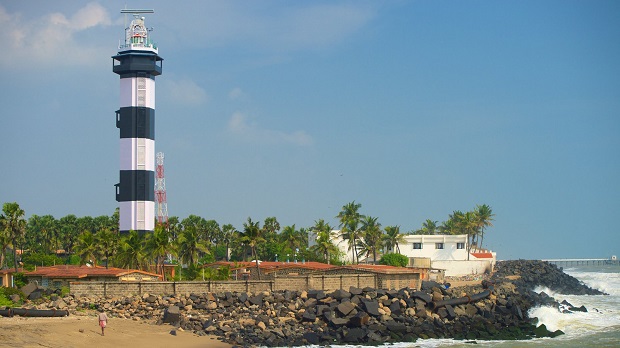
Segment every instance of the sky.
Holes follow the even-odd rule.
[[[403,232],[419,229],[426,218],[442,223],[454,210],[469,211],[479,204],[489,204],[496,218],[485,234],[484,246],[496,251],[498,259],[575,258],[605,258],[620,254],[618,223],[620,205],[620,1],[188,1],[132,1],[127,8],[152,8],[156,12],[145,16],[163,61],[163,74],[156,77],[156,151],[165,153],[165,178],[169,216],[184,218],[192,214],[240,228],[249,216],[255,221],[275,216],[282,226],[310,227],[320,218],[337,227],[336,214],[350,201],[362,204],[360,213],[378,218],[383,227],[398,225]],[[127,1],[0,1],[0,202],[17,202],[30,215],[77,216],[111,215],[117,206],[114,184],[119,180],[119,131],[114,122],[119,104],[120,77],[112,72],[112,58],[124,34],[125,18],[120,12]]]

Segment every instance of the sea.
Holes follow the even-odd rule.
[[[396,348],[434,348],[439,347],[462,348],[485,347],[494,348],[547,347],[551,348],[582,347],[620,347],[620,265],[585,265],[565,267],[564,272],[578,279],[590,287],[600,290],[610,295],[585,295],[579,296],[558,294],[544,287],[535,288],[537,292],[543,291],[554,298],[559,302],[566,300],[575,307],[585,306],[589,312],[562,313],[555,308],[549,307],[540,307],[532,308],[529,312],[530,317],[537,317],[540,324],[545,324],[550,331],[561,330],[566,334],[553,338],[546,338],[512,341],[486,341],[482,340],[470,341],[461,341],[449,339],[433,339],[419,340],[414,343],[396,343],[389,346]],[[335,345],[331,347],[351,348],[364,347],[360,345]]]

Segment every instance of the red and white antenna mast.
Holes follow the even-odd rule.
[[[156,175],[155,190],[156,206],[157,218],[158,224],[162,224],[167,227],[168,223],[168,215],[166,193],[164,170],[164,153],[159,151],[156,155]]]

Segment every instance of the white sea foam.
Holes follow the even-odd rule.
[[[547,294],[554,297],[559,303],[565,300],[575,307],[585,306],[589,312],[582,312],[562,313],[555,308],[547,307],[532,308],[529,312],[530,317],[537,317],[540,323],[545,325],[551,331],[559,329],[566,333],[567,337],[577,337],[586,336],[596,332],[604,332],[610,330],[616,330],[620,325],[620,274],[617,268],[570,268],[563,271],[568,274],[580,280],[590,287],[600,290],[610,295],[567,295],[559,294],[545,287],[537,287],[534,291],[539,292],[543,291]]]

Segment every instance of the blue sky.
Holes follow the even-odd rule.
[[[403,232],[419,228],[425,219],[444,221],[453,210],[471,211],[477,204],[489,204],[497,217],[484,242],[502,258],[606,257],[620,253],[617,218],[620,210],[620,3],[616,1],[189,1],[134,1],[128,7],[156,9],[146,20],[163,58],[163,74],[156,78],[156,152],[164,151],[169,214],[183,218],[193,214],[241,228],[247,217],[258,220],[275,215],[282,225],[307,227],[322,218],[334,225],[341,206],[354,200],[362,204],[361,213],[377,217],[383,226],[400,225]],[[0,202],[17,201],[28,215],[111,215],[116,206],[114,184],[118,182],[119,136],[114,113],[119,104],[119,77],[112,72],[112,58],[124,33],[123,1],[0,1],[0,149]]]

